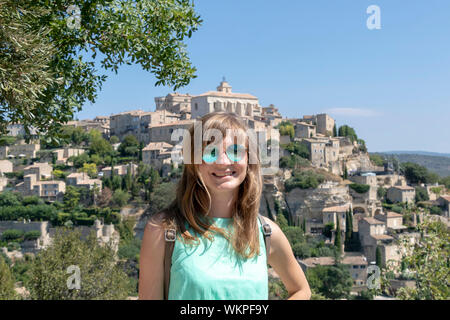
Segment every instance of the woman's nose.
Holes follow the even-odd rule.
[[[225,151],[226,150],[219,150],[220,153],[219,154],[218,158],[216,162],[218,164],[224,164],[228,165],[233,163],[232,162],[228,157]]]

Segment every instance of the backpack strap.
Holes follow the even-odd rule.
[[[172,261],[171,260],[176,238],[176,230],[172,228],[166,228],[164,233],[165,241],[165,247],[164,270],[164,299],[168,301],[168,295],[170,280],[170,273]]]
[[[260,214],[258,214],[258,217],[263,228],[264,239],[265,243],[266,251],[266,256],[267,260],[269,258],[270,250],[270,237],[272,233],[272,231],[270,225],[266,223],[264,217]]]

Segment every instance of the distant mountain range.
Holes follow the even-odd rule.
[[[450,157],[450,153],[439,153],[435,152],[419,151],[384,151],[382,152],[378,152],[376,153],[389,154],[410,154],[425,155],[429,156],[446,157]]]
[[[388,151],[384,152],[369,152],[372,154],[377,154],[387,156],[395,156],[401,163],[406,162],[411,162],[416,163],[425,167],[429,170],[436,173],[442,177],[450,176],[450,154],[440,153],[421,151]]]

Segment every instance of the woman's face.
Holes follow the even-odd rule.
[[[222,142],[222,150],[219,148],[213,148],[214,143],[207,146],[204,150],[202,164],[199,165],[199,171],[207,187],[209,192],[217,196],[226,194],[231,192],[235,192],[246,177],[248,159],[245,147],[234,142],[232,137],[225,137]]]

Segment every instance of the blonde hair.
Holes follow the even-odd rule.
[[[164,211],[163,225],[177,227],[177,233],[183,238],[186,243],[199,242],[199,238],[189,233],[184,226],[186,222],[199,234],[213,241],[212,231],[218,232],[228,240],[236,252],[244,258],[250,258],[260,254],[259,232],[257,219],[262,189],[262,180],[260,168],[259,149],[253,135],[246,135],[247,152],[249,141],[254,144],[256,150],[255,161],[249,162],[247,153],[247,172],[245,178],[239,187],[238,195],[232,212],[233,230],[232,236],[225,230],[212,225],[212,221],[207,214],[211,205],[211,197],[198,170],[199,165],[191,162],[184,164],[182,176],[177,186],[176,198]],[[191,141],[191,159],[193,159],[194,145],[194,128],[201,125],[202,135],[202,141],[207,129],[216,129],[220,131],[225,139],[228,129],[237,129],[248,133],[248,128],[241,118],[235,113],[223,112],[214,112],[205,115],[194,124],[189,130]],[[203,149],[207,142],[202,142]]]

